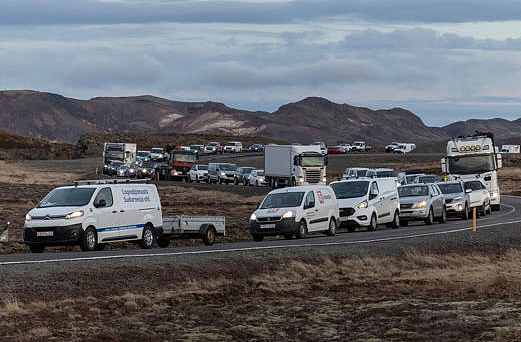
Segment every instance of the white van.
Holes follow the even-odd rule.
[[[251,215],[249,225],[250,233],[255,241],[262,241],[265,236],[276,236],[281,235],[290,240],[294,235],[298,238],[304,238],[307,233],[316,232],[326,232],[327,235],[335,235],[337,227],[340,221],[337,199],[333,190],[328,186],[312,185],[314,186],[303,186],[284,188],[271,191],[264,199],[258,209]]]
[[[344,180],[330,183],[330,186],[334,191],[339,204],[341,227],[346,227],[350,232],[354,231],[356,227],[366,227],[370,230],[376,230],[378,224],[386,224],[393,228],[399,228],[399,214],[400,208],[396,182],[394,178],[359,178],[361,179]]]
[[[50,192],[39,204],[26,215],[24,226],[24,241],[29,247],[31,251],[36,253],[43,252],[46,246],[80,245],[83,251],[100,250],[109,242],[132,241],[138,241],[141,248],[151,248],[154,238],[161,234],[163,225],[161,205],[157,190],[154,184],[118,183],[101,183],[83,185],[77,181],[74,186],[59,187]]]

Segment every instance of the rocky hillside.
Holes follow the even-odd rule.
[[[12,134],[6,131],[0,130],[0,160],[43,159],[70,159],[79,157],[79,154],[75,145],[63,143],[55,143],[39,139],[27,138]]]
[[[261,136],[269,139],[305,143],[321,140],[331,144],[364,140],[371,144],[381,146],[393,141],[411,141],[419,145],[445,140],[452,136],[471,133],[476,129],[489,129],[495,132],[508,132],[514,136],[521,135],[516,127],[521,127],[521,119],[513,122],[501,119],[460,122],[441,128],[427,127],[418,116],[404,109],[377,110],[334,103],[323,98],[310,97],[297,102],[284,105],[273,113],[245,111],[228,107],[221,103],[211,102],[186,102],[172,101],[151,96],[121,97],[101,97],[88,100],[79,100],[48,93],[25,91],[0,91],[0,127],[19,135],[56,141],[75,143],[82,135],[93,132],[108,133],[126,133],[130,132],[151,134],[168,133],[215,134],[233,136]]]

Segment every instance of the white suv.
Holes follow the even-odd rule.
[[[476,207],[477,212],[486,215],[491,213],[490,194],[486,187],[485,183],[480,179],[476,179],[474,180],[465,180],[464,182],[466,190],[472,190],[469,194],[470,202],[470,206],[471,210]]]

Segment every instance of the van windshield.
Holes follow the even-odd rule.
[[[367,194],[369,183],[368,181],[358,181],[354,182],[342,182],[330,184],[334,191],[337,199],[355,198],[364,196]]]
[[[266,197],[261,206],[260,209],[280,208],[289,207],[298,207],[302,202],[304,196],[304,192],[291,192],[287,193],[280,193],[270,194]]]
[[[51,192],[42,200],[38,206],[38,208],[57,207],[70,207],[83,206],[88,204],[96,188],[67,188],[65,189],[56,189]]]

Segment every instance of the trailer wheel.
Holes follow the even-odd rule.
[[[157,240],[157,243],[160,248],[164,248],[168,247],[170,242],[170,238],[166,237],[161,237],[155,240]]]
[[[216,239],[216,232],[214,227],[210,225],[204,224],[206,225],[202,225],[200,231],[202,239],[205,245],[209,246],[214,244]]]

